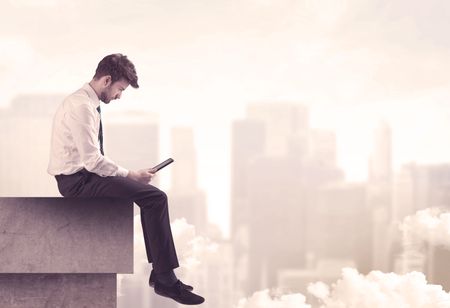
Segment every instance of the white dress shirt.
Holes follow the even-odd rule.
[[[100,118],[97,108],[100,104],[100,101],[92,87],[87,83],[80,89],[66,98],[58,108],[54,117],[51,140],[50,158],[47,172],[51,175],[70,175],[84,168],[103,177],[108,176],[119,176],[126,177],[128,174],[128,170],[119,166],[110,159],[100,153],[100,146],[98,136],[99,132]]]

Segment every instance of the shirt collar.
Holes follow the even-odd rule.
[[[83,90],[85,90],[88,95],[88,96],[91,100],[96,108],[99,106],[100,106],[100,101],[95,91],[90,85],[91,84],[87,83],[83,85]]]

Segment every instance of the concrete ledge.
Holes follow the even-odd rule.
[[[0,198],[0,273],[133,273],[133,209],[132,202],[119,199],[105,198]]]
[[[89,307],[102,308],[109,308],[116,307],[116,274],[0,274],[0,307],[5,308],[23,308],[27,307],[40,308],[85,308]]]

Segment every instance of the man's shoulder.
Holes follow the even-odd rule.
[[[66,107],[88,107],[93,108],[91,100],[89,96],[83,88],[81,88],[67,96],[64,100],[63,103]]]

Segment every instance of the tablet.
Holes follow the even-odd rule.
[[[165,167],[175,161],[171,158],[170,158],[166,160],[157,165],[152,168],[151,168],[155,173],[161,169]]]

